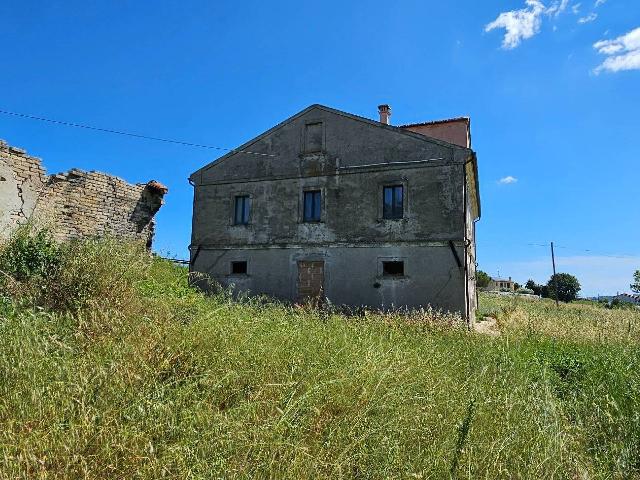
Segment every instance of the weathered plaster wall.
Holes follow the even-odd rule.
[[[6,235],[10,229],[20,221],[25,221],[33,213],[39,192],[43,190],[46,180],[46,175],[39,158],[28,156],[24,150],[7,145],[4,141],[0,140],[0,235]]]
[[[320,245],[330,243],[356,244],[364,242],[462,241],[464,236],[463,165],[440,161],[402,168],[342,170],[326,176],[315,176],[277,180],[269,179],[246,182],[203,185],[197,188],[192,239],[194,245],[221,246],[265,245],[297,243]],[[403,220],[386,220],[382,218],[382,187],[390,184],[401,184],[405,186],[405,206]],[[307,189],[319,189],[322,193],[322,221],[317,223],[302,222],[303,199],[302,192]],[[253,199],[250,225],[233,225],[233,202],[236,195],[248,195]]]
[[[162,204],[167,188],[154,181],[143,184],[130,184],[119,178],[98,172],[87,172],[75,169],[65,173],[47,176],[40,159],[29,155],[25,151],[8,145],[0,140],[0,236],[6,236],[13,227],[30,219],[39,225],[49,228],[57,240],[63,241],[77,238],[108,235],[143,240],[150,248],[154,231],[154,217]]]
[[[464,269],[458,266],[447,242],[403,245],[372,242],[368,244],[315,246],[309,245],[249,249],[240,247],[199,251],[192,268],[196,271],[208,274],[224,286],[233,286],[237,292],[263,293],[277,298],[295,300],[298,296],[297,261],[324,260],[324,294],[334,305],[368,306],[374,308],[388,309],[400,307],[416,308],[425,307],[430,304],[443,310],[465,312],[465,280]],[[382,276],[382,262],[388,260],[405,260],[405,275],[401,278],[391,278]],[[234,261],[247,261],[247,275],[233,275],[229,265]],[[463,259],[464,248],[457,244],[456,249],[459,259]]]
[[[324,261],[324,295],[335,304],[388,308],[431,306],[467,314],[466,247],[467,235],[473,232],[465,229],[465,164],[473,152],[414,133],[318,108],[313,108],[241,147],[248,150],[274,156],[262,156],[240,153],[227,156],[191,175],[195,190],[191,254],[191,270],[208,274],[224,285],[234,285],[236,291],[246,291],[294,300],[298,298],[298,261]],[[382,188],[401,183],[405,188],[404,218],[399,221],[382,219]],[[315,223],[302,222],[303,192],[308,189],[322,191],[322,221]],[[250,195],[252,208],[249,225],[233,225],[233,202],[236,195]],[[319,152],[305,151],[305,128],[322,123]],[[391,278],[382,274],[382,261],[404,260],[404,276]],[[235,261],[247,261],[247,274],[232,274],[231,265]]]

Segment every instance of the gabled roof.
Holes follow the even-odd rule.
[[[389,125],[360,116],[339,110],[319,104],[313,104],[288,118],[256,137],[235,149],[205,165],[191,174],[190,178],[198,174],[203,172],[215,164],[219,164],[234,155],[250,149],[251,145],[257,142],[283,126],[293,121],[314,109],[320,109],[334,114],[339,115],[379,128],[387,129],[407,136],[454,149],[467,150],[472,154],[472,150],[467,148],[425,135],[409,131],[400,126]]]
[[[455,150],[468,152],[468,163],[472,163],[472,174],[473,188],[476,209],[475,218],[479,218],[481,213],[480,200],[478,184],[478,166],[475,152],[469,148],[442,140],[420,133],[414,132],[406,128],[409,125],[393,126],[319,104],[313,104],[308,107],[286,119],[273,127],[235,149],[207,164],[190,175],[189,182],[193,181],[195,176],[201,174],[215,165],[219,165],[238,153],[249,153],[251,146],[282,127],[290,123],[314,109],[318,109],[364,123],[373,127],[395,132],[397,134],[408,136],[414,139],[438,145]],[[459,121],[466,121],[469,129],[470,121],[469,117],[459,117],[451,119],[424,123],[423,125],[434,125],[438,123],[443,123]],[[252,151],[252,154],[272,156],[263,153]]]

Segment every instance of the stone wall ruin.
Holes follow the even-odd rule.
[[[0,139],[0,237],[6,238],[17,225],[30,221],[51,231],[55,239],[59,241],[108,235],[120,238],[142,240],[151,248],[155,224],[154,217],[163,203],[167,188],[154,180],[144,184],[131,184],[117,177],[94,171],[88,172],[76,169],[63,173],[47,175],[40,159],[29,155],[23,150],[9,145]]]

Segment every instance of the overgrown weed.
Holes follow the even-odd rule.
[[[481,297],[482,308],[498,312],[503,335],[495,340],[468,333],[457,316],[431,311],[381,313],[364,310],[348,316],[333,308],[322,309],[284,304],[264,297],[235,297],[223,289],[207,297],[192,287],[185,269],[151,256],[141,248],[108,240],[89,240],[60,248],[60,273],[43,272],[16,281],[50,291],[45,295],[20,297],[27,290],[3,291],[0,309],[0,477],[15,478],[451,478],[635,478],[640,475],[639,450],[640,373],[638,339],[614,328],[621,319],[583,305],[556,307],[545,303],[517,303]],[[594,335],[604,325],[611,326],[611,335]]]

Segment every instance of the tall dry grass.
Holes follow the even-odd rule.
[[[481,297],[480,315],[490,315],[496,317],[502,330],[513,335],[520,333],[527,334],[537,334],[581,342],[588,341],[609,343],[613,341],[626,342],[640,342],[640,309],[635,308],[623,309],[610,309],[596,302],[580,302],[566,303],[560,302],[558,307],[552,299],[539,299],[520,296],[501,296],[485,294]]]
[[[639,433],[640,385],[637,341],[624,337],[595,341],[538,331],[533,333],[506,317],[503,336],[496,339],[469,333],[449,317],[422,312],[411,316],[367,314],[356,317],[284,305],[262,299],[234,299],[224,291],[208,297],[190,288],[185,270],[154,258],[132,246],[106,240],[61,247],[60,272],[34,276],[30,281],[47,285],[53,293],[37,297],[4,291],[0,311],[0,478],[633,478],[640,474]],[[511,305],[494,303],[488,308],[511,310]],[[61,298],[69,290],[72,303]]]

